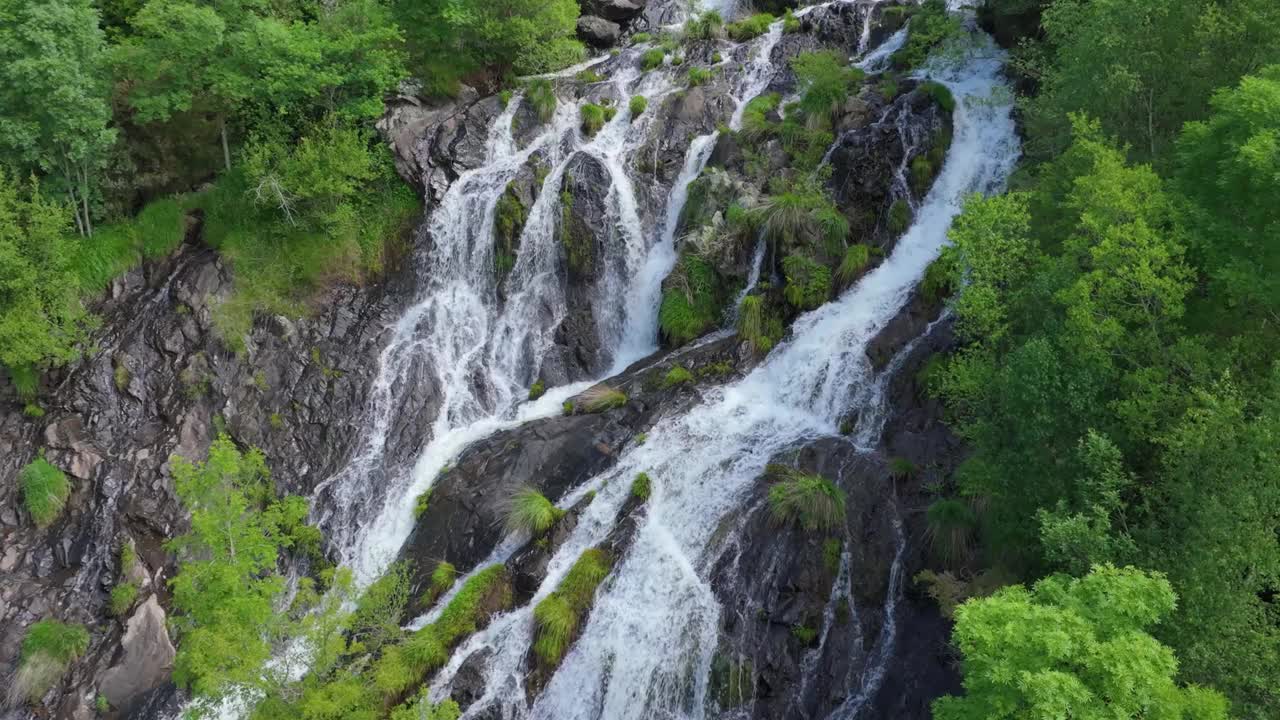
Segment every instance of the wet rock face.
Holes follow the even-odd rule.
[[[49,696],[46,708],[58,717],[70,717],[75,707],[62,712],[64,703],[93,695],[100,683],[110,680],[111,702],[121,709],[145,703],[144,695],[167,676],[163,610],[173,566],[162,542],[185,531],[187,518],[174,493],[168,459],[175,454],[202,459],[216,433],[224,428],[239,444],[263,448],[279,492],[308,494],[316,483],[342,466],[358,437],[367,395],[387,324],[399,314],[399,300],[413,295],[408,275],[393,275],[379,288],[338,287],[316,301],[314,315],[305,319],[264,318],[253,328],[240,355],[228,349],[213,332],[212,310],[231,290],[230,273],[212,251],[199,247],[195,235],[170,258],[127,273],[116,281],[95,310],[104,320],[93,340],[97,352],[48,378],[40,397],[44,417],[27,418],[8,387],[0,388],[0,559],[5,578],[0,590],[0,667],[14,667],[27,626],[48,616],[90,628],[90,648]],[[49,461],[67,472],[73,490],[63,514],[47,529],[37,529],[22,507],[15,477],[42,447]],[[123,577],[138,583],[142,591],[135,614],[120,621],[107,615],[108,592]],[[421,437],[412,412],[395,429],[402,438]],[[120,549],[127,544],[135,546],[139,562],[131,568],[120,568]]]
[[[577,36],[584,42],[597,48],[608,48],[618,43],[622,30],[619,24],[601,17],[587,15],[579,18],[577,22]]]
[[[631,21],[643,12],[648,4],[649,0],[587,0],[581,3],[585,14],[599,16],[615,22]]]
[[[639,362],[609,383],[629,396],[626,406],[598,414],[578,414],[545,418],[494,435],[472,445],[433,486],[427,511],[419,518],[400,556],[413,562],[415,596],[429,584],[431,573],[440,561],[448,561],[464,573],[485,560],[507,531],[503,528],[511,496],[523,486],[535,487],[553,502],[614,464],[620,451],[640,433],[652,426],[661,414],[680,412],[697,400],[697,386],[723,382],[747,368],[757,360],[741,353],[737,339],[729,338],[688,351],[677,360],[661,361],[654,358]],[[677,362],[692,372],[698,381],[663,390],[662,377]],[[411,606],[410,617],[423,609]]]

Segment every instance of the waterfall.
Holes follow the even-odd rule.
[[[598,493],[580,517],[576,529],[551,560],[546,578],[532,602],[496,619],[490,627],[466,640],[433,683],[433,697],[445,697],[454,673],[468,654],[483,648],[493,653],[485,664],[486,694],[467,711],[467,717],[482,716],[500,706],[504,716],[574,720],[704,716],[711,663],[717,645],[721,610],[707,578],[710,563],[719,555],[714,531],[731,513],[741,513],[769,459],[799,442],[836,433],[838,423],[874,377],[864,352],[869,341],[900,311],[945,241],[947,231],[967,194],[999,190],[1012,168],[1020,150],[1001,75],[1002,55],[989,42],[973,49],[965,62],[934,77],[949,86],[956,99],[954,139],[943,170],[892,254],[838,299],[797,319],[791,337],[744,379],[707,393],[703,402],[683,415],[664,418],[648,433],[647,442],[626,452],[614,468],[596,477],[560,504],[567,506],[589,490]],[[527,708],[521,665],[533,638],[532,607],[554,589],[580,552],[603,541],[628,495],[629,480],[641,471],[652,477],[651,495],[631,546],[600,590],[582,633],[544,689]],[[895,635],[893,616],[901,576],[901,563],[895,560],[886,607],[887,621],[872,663],[853,684],[853,699],[837,711],[836,717],[851,717],[859,698],[873,694],[883,676]]]

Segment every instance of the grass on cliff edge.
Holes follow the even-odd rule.
[[[45,527],[52,523],[62,512],[70,493],[70,485],[64,473],[41,456],[22,468],[19,474],[19,482],[21,486],[24,505],[38,527]]]
[[[18,671],[12,679],[7,692],[8,706],[13,707],[27,701],[36,702],[55,684],[71,663],[83,654],[88,646],[89,634],[82,626],[64,623],[53,619],[46,619],[35,623],[28,630],[22,643]]]

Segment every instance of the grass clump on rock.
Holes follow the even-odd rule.
[[[868,265],[870,261],[871,252],[869,246],[860,243],[851,245],[847,248],[840,264],[836,272],[837,279],[843,284],[847,285],[857,278]]]
[[[666,51],[660,47],[647,50],[641,57],[641,68],[645,71],[649,71],[660,67],[664,64],[666,56]]]
[[[132,609],[139,593],[138,585],[131,581],[124,581],[115,585],[111,591],[109,609],[113,616],[122,617]]]
[[[549,122],[554,115],[558,102],[551,80],[546,79],[539,79],[531,82],[528,87],[526,97],[542,122]]]
[[[458,573],[454,565],[446,561],[440,561],[432,572],[425,600],[426,604],[431,604],[448,592],[454,586]]]
[[[534,608],[535,632],[534,652],[545,667],[554,668],[562,660],[583,617],[592,605],[596,590],[612,569],[612,558],[606,550],[592,547],[583,553],[564,577],[557,589]]]
[[[641,95],[631,97],[629,104],[630,111],[633,118],[641,115],[646,111],[648,104],[648,99]]]
[[[634,497],[642,501],[647,501],[651,495],[651,480],[647,473],[641,472],[634,479],[630,489],[630,494]]]
[[[684,367],[677,365],[672,368],[664,377],[661,383],[662,389],[668,389],[694,380],[692,373]]]
[[[927,522],[926,537],[933,552],[946,565],[954,567],[967,560],[972,550],[972,537],[977,524],[977,517],[971,508],[963,501],[956,499],[944,499],[933,502],[926,511]]]
[[[510,507],[506,520],[508,530],[514,532],[525,532],[535,536],[540,535],[548,530],[564,515],[564,511],[558,508],[536,489],[526,485],[516,492],[510,501]]]
[[[587,136],[592,137],[598,133],[603,127],[606,121],[605,112],[605,108],[599,105],[588,103],[581,108],[581,129]]]
[[[19,474],[19,481],[22,491],[24,505],[38,527],[45,527],[52,523],[62,512],[70,493],[70,485],[64,473],[41,456],[24,467]]]
[[[528,401],[534,401],[542,397],[546,391],[546,385],[543,379],[538,379],[530,388],[528,394]]]
[[[731,23],[725,28],[729,37],[738,42],[743,42],[751,40],[764,34],[768,31],[775,19],[770,13],[757,13],[745,19]]]
[[[46,619],[35,623],[28,630],[22,643],[17,673],[11,679],[7,698],[11,707],[26,702],[37,702],[58,680],[72,663],[86,651],[89,641],[88,633],[83,626],[65,623],[52,619]]]
[[[792,525],[798,526],[807,531],[829,531],[838,527],[844,519],[846,505],[844,493],[832,482],[821,475],[806,473],[791,468],[781,469],[782,477],[769,488],[768,501],[772,518],[777,524],[785,526]]]
[[[579,395],[575,403],[576,410],[589,414],[595,414],[622,407],[628,402],[628,397],[624,392],[606,384],[600,384],[588,389]]]

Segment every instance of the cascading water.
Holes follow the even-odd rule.
[[[723,517],[741,512],[766,464],[778,453],[808,439],[835,434],[838,421],[860,397],[859,390],[874,380],[865,352],[868,342],[899,312],[944,243],[948,228],[968,193],[994,191],[1002,185],[1018,156],[1018,139],[1000,77],[1002,57],[990,43],[982,43],[958,67],[935,76],[950,87],[956,99],[954,140],[941,174],[891,255],[836,301],[797,319],[791,337],[744,379],[709,393],[703,403],[682,416],[663,419],[648,434],[648,441],[624,454],[613,469],[593,479],[561,503],[567,506],[589,490],[598,493],[552,560],[538,593],[528,605],[500,617],[461,645],[433,685],[433,697],[443,697],[463,659],[481,648],[492,654],[485,664],[485,694],[466,713],[469,718],[500,708],[504,717],[572,719],[695,718],[706,714],[711,661],[717,645],[721,610],[707,579],[709,564],[720,554],[715,532]],[[552,679],[528,707],[521,668],[532,641],[532,607],[555,588],[581,551],[603,542],[628,494],[629,479],[641,471],[653,478],[651,495],[630,547],[600,591],[585,627]],[[832,716],[852,718],[860,702],[877,689],[894,642],[894,606],[901,583],[899,562],[895,560],[885,612],[888,616],[870,666],[850,681],[851,699]]]

